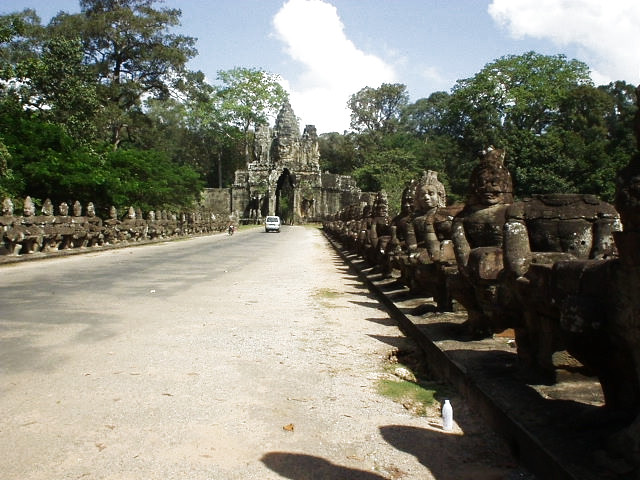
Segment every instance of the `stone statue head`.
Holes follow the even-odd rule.
[[[87,206],[87,216],[90,217],[95,217],[96,215],[95,211],[95,207],[93,203],[91,202],[89,202]]]
[[[371,205],[367,203],[363,208],[362,210],[362,214],[361,218],[367,218],[371,216],[372,212],[372,207]]]
[[[147,220],[152,222],[155,221],[156,217],[155,211],[151,210],[152,211],[149,211],[147,216]]]
[[[73,215],[77,217],[81,216],[82,214],[82,206],[80,202],[79,201],[75,201],[73,207]]]
[[[127,218],[131,219],[135,219],[136,217],[136,213],[133,207],[131,205],[128,210],[127,217]]]
[[[111,206],[110,209],[109,215],[111,219],[117,219],[117,208],[116,210],[115,206]]]
[[[43,204],[41,212],[43,216],[52,216],[54,207],[50,199],[48,197]]]
[[[411,182],[403,189],[401,197],[401,214],[408,215],[412,213],[414,209],[414,203],[416,187],[416,181],[411,179]]]
[[[388,216],[388,198],[386,193],[383,189],[383,191],[378,192],[376,197],[375,204],[375,216],[384,217]]]
[[[14,212],[14,207],[13,203],[10,198],[6,197],[5,197],[2,203],[2,212],[3,216],[12,216]]]
[[[469,204],[489,206],[498,204],[513,203],[513,188],[511,175],[504,164],[505,152],[503,149],[496,149],[489,147],[480,160],[479,165],[475,167],[471,175],[470,182],[470,193]]]
[[[35,211],[35,206],[30,196],[26,196],[23,207],[23,213],[25,217],[34,216],[36,212]]]
[[[68,216],[69,210],[68,205],[66,202],[62,202],[59,206],[59,214],[62,216]]]
[[[415,203],[418,211],[422,212],[436,208],[446,207],[446,194],[444,186],[437,178],[437,173],[428,169],[419,180],[416,188]]]

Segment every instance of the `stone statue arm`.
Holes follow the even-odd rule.
[[[425,244],[426,250],[431,261],[438,261],[440,258],[440,242],[435,231],[433,223],[428,224],[426,229]]]
[[[416,252],[418,247],[417,236],[416,237],[415,227],[412,221],[408,221],[406,225],[405,242],[407,251],[411,254]]]
[[[466,273],[466,269],[471,249],[470,245],[467,239],[462,218],[455,217],[452,223],[452,239],[455,256],[459,271],[464,274]]]
[[[370,226],[368,232],[368,242],[371,246],[375,248],[377,246],[379,237],[378,236],[378,226],[376,222],[373,222]]]
[[[531,251],[529,234],[520,203],[515,203],[509,207],[506,216],[506,221],[503,228],[504,240],[503,251],[504,249],[504,266],[507,272],[513,275],[518,281],[524,281],[523,277],[528,271],[532,262],[533,256]]]
[[[397,235],[397,225],[392,225],[391,228],[391,237],[387,245],[387,250],[391,253],[395,253],[395,251],[400,249],[400,247]]]

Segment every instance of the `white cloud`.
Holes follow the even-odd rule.
[[[602,84],[617,80],[623,80],[633,84],[640,82],[640,1],[632,0],[493,0],[489,7],[489,13],[497,23],[507,28],[514,38],[522,38],[526,36],[550,40],[559,46],[576,46],[580,52],[580,60],[585,61],[592,69],[592,77],[597,84]]]
[[[350,96],[366,86],[377,88],[383,83],[395,83],[396,75],[392,67],[376,56],[368,54],[358,49],[345,33],[344,27],[334,6],[322,0],[288,0],[274,17],[273,22],[277,37],[284,43],[286,52],[294,61],[299,62],[303,69],[302,73],[296,79],[288,79],[290,86],[291,104],[296,114],[302,118],[303,123],[314,123],[320,133],[335,131],[341,132],[349,128],[349,111],[346,104]]]
[[[439,68],[434,66],[423,67],[419,75],[426,80],[432,85],[438,89],[445,90],[449,90],[450,81],[444,77],[441,73]]]

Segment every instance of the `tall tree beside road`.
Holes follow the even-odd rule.
[[[53,35],[72,36],[81,35],[85,60],[92,70],[97,81],[99,96],[104,110],[103,125],[109,133],[109,139],[114,149],[121,144],[125,130],[131,134],[137,119],[141,117],[142,97],[169,98],[186,71],[185,66],[188,60],[196,55],[195,38],[169,33],[169,28],[180,24],[181,11],[177,9],[154,9],[155,0],[80,0],[81,13],[76,15],[60,14],[52,20],[50,30]]]
[[[593,168],[607,170],[604,144],[607,134],[603,117],[606,113],[608,100],[598,93],[592,83],[587,65],[577,60],[569,60],[562,55],[547,56],[529,52],[522,55],[513,55],[502,57],[487,65],[472,78],[459,80],[453,88],[449,106],[448,131],[458,140],[467,162],[472,163],[477,152],[492,145],[506,149],[508,165],[514,177],[516,192],[520,196],[535,193],[565,192],[604,193],[607,198],[608,187],[593,178],[589,181],[579,173]],[[581,115],[579,110],[589,105],[595,110],[587,116]],[[594,162],[593,154],[600,158]]]
[[[80,1],[82,13],[75,15],[60,13],[44,28],[34,10],[0,16],[0,74],[5,86],[0,91],[0,138],[7,151],[7,169],[0,178],[0,191],[15,198],[31,195],[37,202],[45,198],[99,202],[119,206],[136,203],[140,206],[168,207],[191,205],[203,187],[199,175],[185,162],[172,162],[173,158],[153,149],[157,144],[144,145],[140,131],[151,123],[142,107],[143,99],[166,99],[176,94],[184,82],[186,60],[195,55],[194,39],[168,33],[169,27],[178,25],[180,10],[153,9],[154,0]],[[131,133],[137,128],[138,138],[127,145],[127,152],[120,157],[106,153],[103,142],[107,142],[113,151],[122,144],[124,131]],[[149,192],[146,204],[138,201],[139,192]]]
[[[52,35],[40,24],[40,20],[34,10],[25,11],[0,17],[0,57],[3,61],[0,70],[0,77],[5,83],[0,96],[0,100],[20,105],[23,109],[36,112],[41,119],[61,124],[72,137],[84,141],[92,141],[95,137],[95,116],[99,108],[96,83],[88,67],[85,63],[81,42],[78,36],[63,37]]]
[[[351,128],[358,132],[379,133],[383,134],[396,132],[403,108],[408,104],[409,96],[404,84],[383,84],[377,88],[365,87],[351,96],[347,104],[351,112]]]

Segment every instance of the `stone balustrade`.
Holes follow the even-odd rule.
[[[511,328],[514,332],[520,375],[529,384],[552,384],[556,381],[553,353],[564,351],[596,375],[601,384],[607,411],[625,425],[606,442],[616,456],[624,458],[640,468],[640,247],[640,153],[617,175],[617,195],[615,207],[592,195],[574,194],[541,194],[517,201],[513,199],[511,177],[504,163],[504,151],[491,148],[486,151],[471,175],[467,200],[464,205],[444,206],[445,192],[435,172],[427,172],[404,189],[400,214],[391,219],[380,205],[353,205],[324,220],[323,229],[344,247],[358,254],[383,276],[392,276],[417,297],[439,310],[451,310],[455,302],[467,311],[467,319],[458,333],[458,340],[474,341]],[[639,150],[640,146],[640,113],[637,122]]]
[[[95,207],[91,201],[83,212],[83,206],[76,200],[70,215],[68,203],[62,202],[55,212],[52,202],[46,199],[38,215],[34,203],[30,197],[25,197],[23,204],[22,215],[15,215],[13,202],[9,197],[3,200],[0,221],[0,256],[19,256],[50,253],[78,249],[90,249],[116,245],[123,246],[140,242],[166,239],[174,237],[206,234],[225,231],[232,221],[227,214],[214,213],[211,209],[197,208],[177,214],[164,210],[148,211],[145,217],[139,208],[129,207],[125,216],[119,216],[116,208],[111,206],[109,218],[103,219],[96,215]]]

